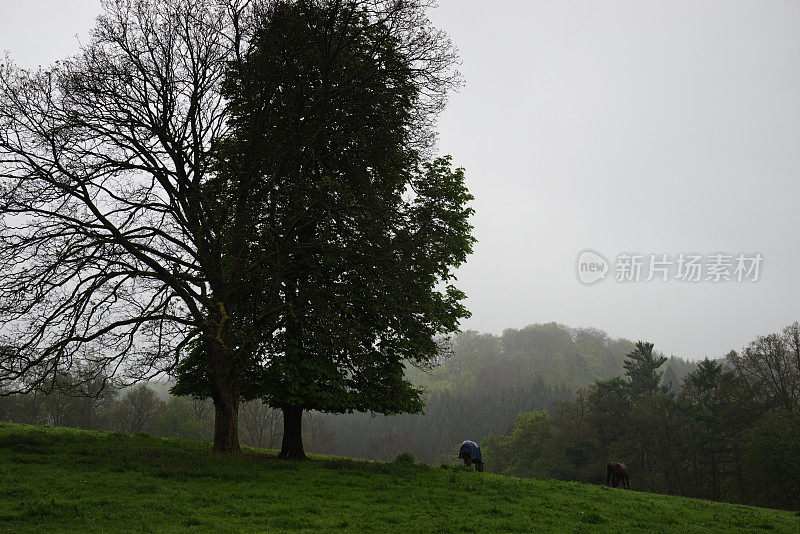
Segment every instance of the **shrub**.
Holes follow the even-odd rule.
[[[415,460],[412,454],[408,453],[400,453],[395,459],[395,463],[414,464]]]

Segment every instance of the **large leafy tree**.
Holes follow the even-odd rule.
[[[421,393],[404,378],[404,362],[424,364],[439,354],[438,336],[454,331],[467,312],[461,302],[463,294],[450,284],[454,268],[464,261],[472,246],[469,200],[462,169],[452,169],[449,158],[428,159],[432,118],[442,105],[444,92],[456,79],[450,69],[455,56],[443,36],[429,27],[417,2],[280,2],[264,13],[247,56],[229,71],[225,93],[231,105],[231,132],[220,151],[218,180],[211,185],[223,193],[244,176],[257,191],[258,226],[246,245],[260,254],[261,263],[248,274],[253,301],[265,300],[267,288],[277,287],[280,295],[279,326],[274,335],[257,348],[261,358],[253,374],[261,373],[251,392],[283,411],[284,427],[281,457],[304,458],[301,434],[302,413],[305,408],[331,412],[374,411],[382,413],[415,412],[422,410]],[[177,391],[203,395],[207,355],[201,346],[182,367]]]

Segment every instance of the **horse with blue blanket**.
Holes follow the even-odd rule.
[[[466,440],[461,445],[459,455],[459,459],[463,459],[466,466],[470,468],[473,463],[475,464],[476,471],[481,472],[484,470],[484,464],[479,446],[475,441]]]

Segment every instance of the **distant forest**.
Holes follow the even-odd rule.
[[[623,373],[623,358],[635,347],[631,341],[611,338],[603,331],[550,323],[506,330],[499,336],[468,331],[453,337],[450,353],[442,357],[440,365],[425,371],[410,367],[407,372],[412,382],[424,389],[425,414],[387,416],[361,413],[337,415],[309,412],[304,415],[304,439],[307,451],[378,460],[393,460],[399,453],[410,452],[417,460],[436,465],[455,462],[459,444],[466,439],[481,441],[484,437],[509,431],[520,413],[535,411],[550,413],[556,403],[574,400],[576,391],[594,382],[619,376]],[[169,384],[155,382],[123,389],[101,388],[101,381],[96,382],[95,391],[74,388],[69,376],[62,375],[45,389],[28,394],[0,398],[0,419],[6,421],[130,432],[145,432],[166,437],[211,440],[213,428],[213,407],[210,401],[169,395]],[[279,448],[281,443],[282,421],[280,412],[255,401],[243,405],[240,415],[240,437],[243,444],[256,447]],[[672,357],[663,365],[663,384],[673,388],[696,367],[693,363]]]
[[[580,391],[572,402],[556,402],[546,414],[535,410],[520,415],[511,431],[487,438],[482,443],[488,471],[515,476],[553,478],[599,483],[606,482],[606,463],[610,460],[622,461],[630,469],[632,489],[790,509],[800,508],[800,323],[795,322],[780,332],[756,338],[740,352],[732,351],[722,360],[705,359],[674,388],[664,386],[661,370],[663,359],[652,353],[651,344],[641,343],[625,358],[625,377],[598,381]]]
[[[425,415],[372,416],[368,414],[313,416],[323,419],[317,424],[330,435],[321,452],[379,460],[392,460],[400,453],[409,452],[419,460],[430,464],[451,463],[457,458],[459,444],[466,438],[481,442],[483,437],[508,431],[520,413],[536,410],[549,413],[556,402],[572,400],[579,389],[596,381],[621,376],[624,358],[635,346],[631,341],[611,338],[601,330],[570,327],[554,323],[527,326],[521,329],[507,329],[500,336],[467,331],[454,337],[452,355],[428,372],[410,368],[408,374],[412,381],[425,389]],[[677,386],[682,378],[696,367],[693,363],[672,356],[664,365],[664,383]]]

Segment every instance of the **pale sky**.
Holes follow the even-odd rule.
[[[466,87],[453,96],[440,121],[440,150],[466,169],[470,189],[474,195],[476,251],[459,273],[459,286],[466,291],[473,316],[462,327],[498,333],[505,328],[550,321],[601,328],[613,336],[649,340],[662,352],[688,358],[716,357],[800,319],[800,252],[796,236],[800,219],[800,1],[621,1],[442,0],[430,18],[448,33],[461,52]],[[0,0],[0,48],[22,66],[46,65],[77,50],[77,37],[86,40],[100,7],[98,0]],[[616,282],[613,263],[620,253],[663,254],[762,254],[758,282]],[[576,258],[583,249],[595,249],[611,261],[610,278],[591,286],[581,285],[576,275]]]

